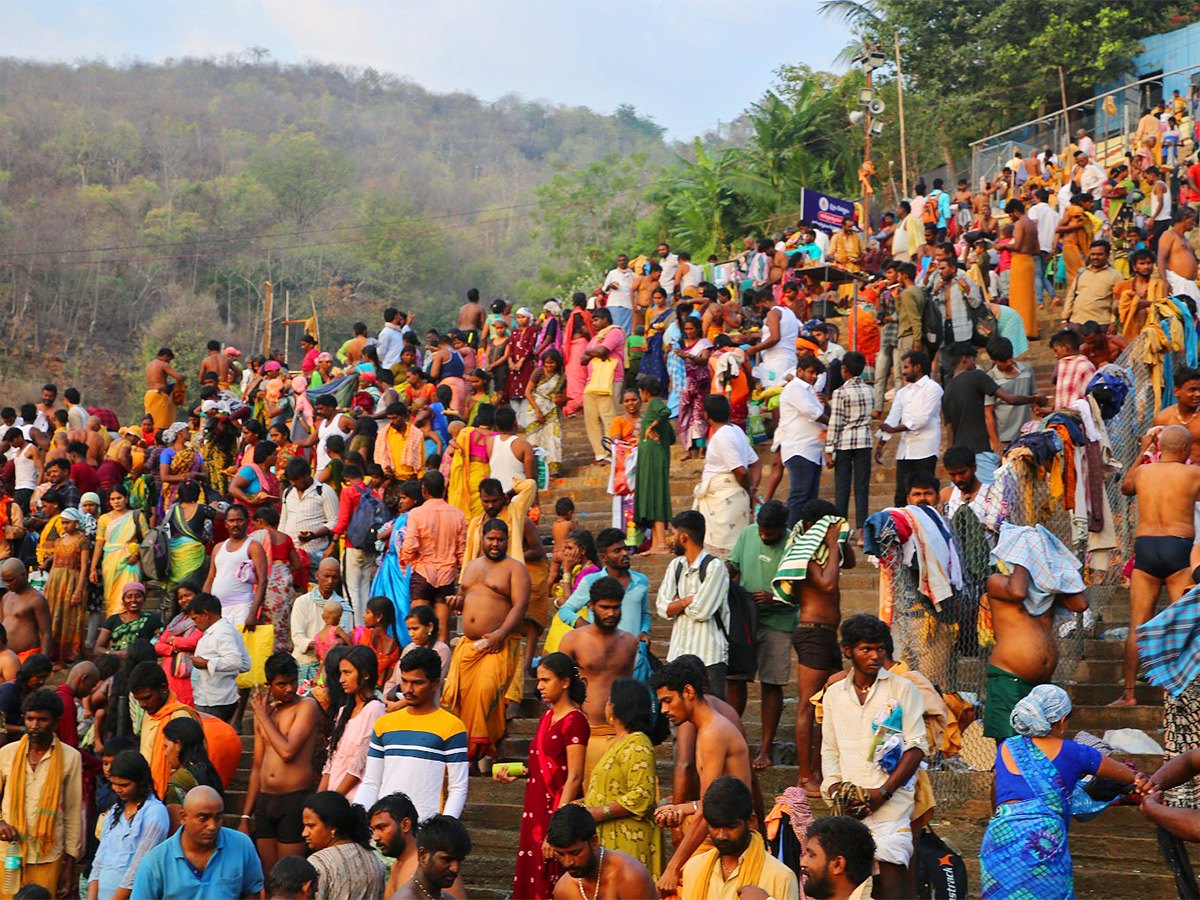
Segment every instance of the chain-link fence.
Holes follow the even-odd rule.
[[[1043,525],[1080,557],[1090,608],[1055,623],[1059,660],[1052,680],[1071,691],[1087,640],[1104,630],[1104,613],[1113,602],[1126,602],[1113,596],[1127,584],[1125,566],[1131,554],[1136,523],[1136,506],[1119,491],[1121,481],[1157,411],[1151,370],[1145,362],[1148,340],[1143,334],[1128,346],[1114,365],[1123,372],[1130,390],[1118,412],[1104,423],[1103,435],[1112,452],[1105,452],[1104,440],[1097,442],[1097,456],[1104,458],[1103,491],[1107,505],[1089,499],[1085,468],[1086,440],[1059,441],[1057,459],[1036,464],[1032,458],[1008,453],[996,479],[1007,521],[1015,525]],[[964,587],[937,609],[922,592],[918,559],[905,565],[904,543],[898,532],[880,545],[880,560],[883,606],[890,604],[895,656],[933,681],[947,702],[949,716],[964,727],[948,729],[960,737],[932,746],[928,763],[939,805],[952,806],[988,795],[997,744],[981,734],[989,655],[994,641],[985,593],[987,577],[996,571],[989,557],[997,535],[983,526],[994,523],[987,514],[981,519],[965,510],[947,518],[951,546],[961,562]],[[1105,528],[1095,532],[1096,518],[1089,523],[1089,511],[1100,510]],[[1049,421],[1079,420],[1069,409]],[[1084,431],[1081,426],[1069,430],[1077,439]],[[1112,700],[1121,688],[1114,683]]]

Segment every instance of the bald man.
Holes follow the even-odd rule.
[[[233,829],[222,827],[224,803],[219,793],[207,786],[197,786],[186,794],[182,810],[180,830],[147,852],[139,864],[130,900],[149,900],[166,897],[265,898],[262,868],[250,838]]]
[[[1134,547],[1134,565],[1130,585],[1131,618],[1125,653],[1125,683],[1123,696],[1109,705],[1130,706],[1135,704],[1134,685],[1138,661],[1135,630],[1150,618],[1162,587],[1166,586],[1170,602],[1178,600],[1190,583],[1190,553],[1195,540],[1194,509],[1200,490],[1200,466],[1186,465],[1192,446],[1192,435],[1186,427],[1172,424],[1158,431],[1151,429],[1144,438],[1141,450],[1120,486],[1125,496],[1137,496],[1138,522]],[[1144,463],[1145,454],[1156,438],[1161,452],[1159,462]]]
[[[10,558],[0,564],[0,576],[6,589],[0,601],[0,618],[5,629],[9,648],[15,652],[21,662],[35,653],[41,653],[52,659],[52,637],[50,612],[46,598],[29,584],[27,567],[18,559]]]
[[[317,568],[315,584],[311,590],[294,601],[290,615],[290,627],[293,646],[293,656],[300,668],[299,677],[301,681],[317,677],[318,671],[318,660],[315,650],[315,637],[324,626],[322,611],[326,602],[333,600],[341,604],[343,609],[340,625],[348,633],[352,629],[353,613],[349,602],[338,593],[340,578],[340,566],[336,558],[330,557],[322,560]]]
[[[81,661],[72,666],[65,683],[58,685],[55,691],[63,702],[64,713],[59,722],[57,732],[59,739],[70,746],[78,748],[79,743],[78,724],[78,710],[80,700],[90,694],[98,684],[100,679],[97,667],[91,661]]]

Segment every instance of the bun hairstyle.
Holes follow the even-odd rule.
[[[582,705],[586,697],[586,684],[582,679],[577,665],[574,659],[562,652],[554,652],[543,657],[539,663],[539,667],[545,667],[558,678],[569,681],[567,688],[568,698],[577,705]]]

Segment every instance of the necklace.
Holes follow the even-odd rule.
[[[429,900],[435,900],[431,894],[427,891],[421,883],[418,877],[414,876],[412,883],[416,885],[422,894]],[[441,892],[439,890],[439,897],[441,896]]]
[[[597,900],[601,881],[602,870],[604,855],[604,848],[600,847],[599,858],[597,872],[596,885],[592,900]],[[588,900],[584,887],[582,878],[576,878],[577,884],[582,900]]]
[[[1185,420],[1180,414],[1176,407],[1175,414],[1180,424],[1185,425],[1185,426],[1191,423],[1191,422],[1196,416],[1198,412],[1193,412],[1192,415]]]

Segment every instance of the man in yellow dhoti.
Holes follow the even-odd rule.
[[[1091,199],[1085,199],[1086,195],[1076,194],[1063,213],[1056,231],[1061,241],[1068,288],[1073,283],[1078,272],[1086,263],[1092,237],[1091,219],[1087,214],[1092,204]]]
[[[145,370],[147,390],[144,396],[144,412],[153,418],[155,429],[160,430],[176,422],[177,405],[173,397],[173,386],[168,384],[167,378],[174,378],[182,383],[184,377],[169,364],[174,357],[173,351],[169,348],[160,348],[155,358],[148,363]]]
[[[862,235],[855,231],[854,220],[848,217],[843,220],[843,230],[834,234],[831,239],[829,253],[838,266],[852,272],[857,272],[861,270],[861,262],[865,252],[865,241]],[[853,295],[853,285],[846,284],[839,287],[839,296],[845,297]]]
[[[476,760],[492,755],[506,732],[505,697],[521,660],[521,630],[530,595],[530,577],[522,563],[508,555],[509,528],[501,519],[489,519],[481,529],[482,556],[467,563],[461,575],[462,596],[455,601],[461,610],[463,637],[455,647],[442,695],[442,706],[462,720],[468,732],[470,758]]]

